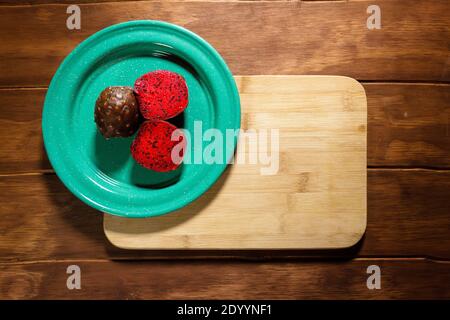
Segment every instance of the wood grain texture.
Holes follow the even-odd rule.
[[[17,299],[21,298],[58,299],[395,299],[450,299],[450,264],[432,262],[425,260],[375,260],[370,259],[335,262],[268,262],[254,263],[250,262],[210,261],[199,262],[191,261],[150,261],[144,262],[80,261],[42,262],[27,264],[0,264],[0,298]],[[81,290],[67,290],[66,285],[67,276],[66,269],[70,264],[77,264],[81,269]],[[381,290],[369,290],[365,284],[368,276],[366,272],[367,266],[376,264],[381,268]]]
[[[450,208],[450,171],[426,170],[411,169],[402,171],[384,170],[370,171],[368,181],[368,226],[361,254],[372,254],[375,250],[378,255],[395,256],[397,251],[410,256],[423,255],[437,256],[450,258],[450,222],[449,218]]]
[[[389,166],[450,167],[450,85],[432,85],[411,84],[405,85],[383,84],[366,84],[365,88],[368,99],[368,166]]]
[[[409,166],[450,168],[450,85],[418,84],[410,84],[364,83],[368,104],[368,154],[367,165],[372,166]],[[41,115],[46,89],[24,89],[16,90],[2,89],[0,93],[0,99],[9,108],[0,108],[0,132],[3,142],[0,146],[0,174],[6,174],[30,172],[45,172],[52,169],[43,146],[41,127]],[[284,101],[287,108],[296,101]],[[243,99],[254,99],[250,95]]]
[[[184,251],[128,251],[115,248],[106,241],[102,229],[102,217],[100,213],[81,202],[66,189],[55,175],[0,176],[0,200],[1,205],[0,242],[0,261],[30,261],[48,259],[91,259],[106,258],[123,259],[172,257],[238,257],[255,259],[285,256],[302,256],[310,253],[299,251],[264,251],[260,252],[248,251],[241,252],[203,251],[188,252]],[[313,252],[317,256],[360,256],[364,257],[389,256],[428,256],[446,259],[450,259],[450,225],[448,217],[450,210],[450,171],[422,170],[392,170],[370,169],[368,173],[368,221],[365,236],[358,246],[349,251],[337,252]]]
[[[42,111],[46,93],[46,89],[20,89],[16,90],[0,90],[0,100],[4,102],[4,107],[0,108],[0,136],[3,142],[0,146],[0,174],[10,173],[31,172],[42,172],[52,168],[48,160],[44,147],[42,135]]]
[[[65,26],[67,5],[46,4],[35,6],[0,6],[0,39],[9,45],[0,47],[0,86],[46,86],[63,58],[79,43],[93,33],[112,24],[137,19],[153,19],[164,20],[181,25],[197,33],[211,43],[224,57],[234,74],[328,74],[345,75],[361,80],[407,80],[450,81],[450,75],[448,62],[450,6],[448,1],[405,0],[376,2],[382,7],[382,30],[368,30],[366,26],[367,8],[373,2],[367,1],[345,2],[161,2],[123,2],[82,4],[82,30],[70,31]]]
[[[245,129],[261,133],[266,129],[276,129],[277,136],[273,140],[273,132],[268,132],[266,149],[259,138],[256,152],[271,157],[270,163],[263,164],[261,156],[253,165],[249,160],[250,144],[256,142],[240,134],[236,155],[236,163],[232,165],[227,175],[199,201],[170,214],[146,219],[126,219],[107,214],[104,218],[105,233],[111,243],[121,248],[130,249],[331,249],[352,247],[361,239],[366,227],[366,220],[367,106],[364,88],[355,80],[347,77],[327,76],[250,76],[236,78],[241,98],[241,110],[244,114],[242,123]],[[244,158],[245,164],[239,162]]]
[[[252,1],[256,2],[259,1],[285,1],[283,2],[292,1],[301,1],[299,0],[77,0],[75,4],[103,3],[101,2],[131,2],[142,1],[165,2],[229,2]],[[66,5],[74,4],[74,1],[70,0],[0,0],[0,4],[11,5],[25,5],[48,4],[68,4]],[[340,0],[300,0],[303,1],[342,1]],[[349,1],[359,1],[357,0],[346,0]]]

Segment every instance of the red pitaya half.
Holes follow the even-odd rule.
[[[174,139],[176,141],[172,141],[172,136],[177,127],[165,121],[158,120],[156,121],[147,121],[142,124],[131,146],[131,153],[136,162],[148,169],[160,172],[165,172],[175,170],[180,165],[186,144],[186,140],[181,130],[177,131],[178,135],[175,134]],[[172,154],[173,149],[175,157]]]
[[[182,112],[188,106],[188,90],[185,79],[180,74],[165,70],[160,70],[147,73],[137,79],[134,88],[138,100],[141,113],[145,119],[152,120],[165,120],[174,117]]]

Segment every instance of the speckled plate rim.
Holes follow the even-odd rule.
[[[53,77],[46,96],[42,118],[42,127],[44,143],[49,159],[57,175],[70,191],[85,203],[101,211],[120,216],[139,218],[156,216],[174,211],[195,200],[210,188],[225,170],[227,163],[209,165],[207,172],[197,177],[189,177],[169,187],[157,190],[146,190],[134,195],[132,203],[122,187],[105,175],[81,163],[75,163],[65,148],[68,142],[67,129],[56,121],[54,109],[54,105],[71,105],[70,99],[76,96],[76,89],[80,86],[75,75],[66,76],[73,67],[80,73],[89,71],[99,58],[112,48],[98,46],[93,50],[88,50],[107,36],[123,35],[107,43],[114,46],[119,39],[126,39],[117,45],[125,45],[128,37],[122,37],[130,32],[148,32],[149,28],[167,41],[168,46],[176,46],[178,51],[186,54],[183,58],[200,72],[214,91],[219,92],[223,95],[215,103],[215,108],[222,111],[218,115],[217,125],[219,130],[240,129],[240,101],[238,91],[233,77],[224,60],[212,46],[196,34],[182,27],[162,21],[150,20],[138,20],[117,24],[104,29],[87,38],[66,57]],[[230,147],[225,150],[226,159],[231,159],[237,144],[237,136]],[[149,203],[149,198],[160,199],[158,203]]]

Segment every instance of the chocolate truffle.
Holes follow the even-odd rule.
[[[105,138],[120,137],[127,137],[132,135],[135,133],[139,126],[141,119],[139,111],[139,107],[132,88],[123,86],[116,86],[112,87],[109,87],[103,90],[96,101],[94,115],[95,121],[99,130]]]

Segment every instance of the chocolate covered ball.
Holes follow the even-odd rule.
[[[104,89],[99,96],[96,102],[94,116],[98,129],[105,138],[120,137],[127,137],[133,135],[138,128],[141,120],[138,104],[132,88],[123,86],[115,86]]]

